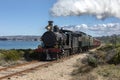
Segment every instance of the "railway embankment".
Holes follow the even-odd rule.
[[[95,50],[91,50],[88,52],[82,53],[71,58],[63,61],[61,62],[56,63],[49,66],[47,66],[43,68],[38,68],[35,70],[28,73],[24,73],[24,74],[18,76],[14,76],[9,79],[14,80],[83,80],[81,79],[86,80],[119,80],[120,78],[120,65],[119,67],[120,59],[120,45],[112,46],[114,45],[105,45]],[[32,53],[32,51],[28,52],[31,53]],[[23,58],[22,56],[21,60]]]
[[[72,74],[73,78],[72,80],[83,80],[81,79],[86,80],[119,80],[120,78],[120,65],[119,67],[120,63],[120,45],[105,45],[99,48],[94,51],[90,51],[88,56],[87,57],[82,59],[82,60],[80,59],[79,58],[74,66],[77,67],[73,70]]]

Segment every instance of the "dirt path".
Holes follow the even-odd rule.
[[[75,56],[72,58],[63,62],[57,63],[52,65],[48,67],[42,68],[44,69],[39,68],[36,70],[29,73],[24,73],[23,75],[15,76],[11,78],[9,78],[9,80],[70,80],[71,78],[71,72],[72,72],[74,68],[73,65],[77,62],[75,61],[79,58],[82,58],[86,56],[88,54],[82,54]],[[8,79],[4,79],[7,80],[8,80]]]

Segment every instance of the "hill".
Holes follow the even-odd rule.
[[[104,43],[108,43],[107,44],[111,43],[116,44],[120,43],[120,35],[114,35],[116,34],[109,36],[95,37],[100,40]]]

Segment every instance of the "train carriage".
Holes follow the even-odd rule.
[[[97,47],[101,45],[101,41],[97,39],[93,39],[93,43],[94,45],[92,46]]]

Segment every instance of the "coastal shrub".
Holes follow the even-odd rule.
[[[108,62],[114,64],[119,64],[120,62],[120,47],[117,48],[115,53],[116,53],[114,57]]]
[[[32,51],[28,51],[30,52],[24,54],[24,56],[27,61],[30,61],[34,58],[31,57]]]
[[[106,44],[108,45],[103,46],[96,50],[107,51],[108,51],[114,48],[114,45],[110,44]]]
[[[37,58],[35,56],[37,55],[35,54],[33,49],[17,49],[18,52],[21,53],[21,57],[22,55],[24,59],[28,61],[30,61]]]
[[[33,51],[35,50],[31,49],[13,49],[9,50],[0,50],[0,60],[9,61],[23,60],[31,61],[32,60],[38,59],[38,54]]]
[[[25,60],[30,61],[37,58],[35,56],[37,55],[35,54],[33,49],[18,49],[19,52],[23,51],[22,52],[24,53],[23,56]]]
[[[0,61],[4,59],[4,54],[0,53]]]
[[[39,59],[38,53],[36,53],[33,51],[34,52],[30,53],[29,57],[35,60],[37,59],[38,61]]]
[[[116,44],[116,46],[111,44],[108,44],[104,46],[98,49],[96,49],[98,50],[93,53],[98,57],[98,61],[100,64],[100,62],[104,63],[115,64],[119,64],[120,62],[120,44]]]
[[[19,53],[15,50],[8,50],[8,52],[7,50],[5,54],[4,52],[4,59],[7,61],[12,60],[10,61],[15,61],[20,59],[21,57],[20,53]]]
[[[86,59],[88,59],[87,62],[88,62],[90,66],[97,67],[99,65],[105,64],[106,59],[105,61],[106,57],[106,55],[107,53],[103,51],[99,50],[97,50],[93,52],[89,52],[88,58]]]
[[[88,56],[88,64],[93,67],[97,67],[98,63],[97,57],[96,59],[94,56]]]
[[[120,44],[118,44],[117,43],[116,48],[119,48],[120,46]]]
[[[15,61],[23,58],[24,52],[25,51],[22,51],[13,49],[11,50],[0,50],[1,58],[0,59],[7,61]]]

